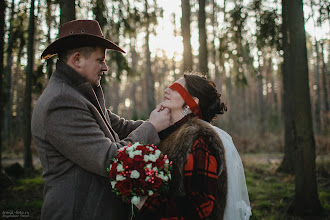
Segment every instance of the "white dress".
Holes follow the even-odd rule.
[[[214,130],[216,131],[223,143],[225,150],[225,154],[226,162],[228,177],[228,187],[227,202],[224,215],[224,220],[248,220],[252,214],[249,199],[246,183],[243,165],[241,159],[235,146],[230,135],[221,129],[217,127],[211,125]]]

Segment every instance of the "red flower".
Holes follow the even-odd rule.
[[[139,150],[140,150],[144,153],[149,151],[149,149],[144,145],[139,145],[139,147],[138,145],[136,149]]]
[[[132,183],[129,181],[120,181],[115,185],[124,197],[125,196],[126,196],[130,194],[133,186],[132,187]]]
[[[123,161],[127,159],[128,158],[129,158],[128,154],[124,151],[120,152],[119,152],[117,156],[117,157],[119,161]]]
[[[140,155],[135,155],[134,158],[135,161],[139,162],[143,161],[144,157]]]
[[[157,177],[155,177],[153,186],[157,189],[162,185],[163,180]]]
[[[115,179],[117,174],[117,163],[113,163],[110,171],[110,176],[109,174],[110,179]]]
[[[127,159],[123,160],[123,165],[124,169],[126,166],[131,167],[133,166],[134,162],[134,160],[133,159],[128,157]]]
[[[163,158],[158,158],[156,161],[154,166],[158,167],[163,169],[164,167],[164,162]]]

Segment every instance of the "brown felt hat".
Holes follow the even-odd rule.
[[[100,46],[109,49],[115,50],[124,53],[126,52],[123,50],[114,43],[108,40],[104,37],[101,29],[98,22],[94,20],[74,20],[64,24],[60,26],[59,30],[58,39],[49,45],[43,52],[40,59],[48,59],[56,54],[61,51],[82,47],[91,46]]]

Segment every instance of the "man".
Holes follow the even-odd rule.
[[[128,219],[130,214],[130,206],[123,204],[111,190],[106,169],[119,148],[131,142],[143,141],[147,144],[159,144],[158,132],[168,127],[170,122],[169,109],[160,111],[160,105],[151,113],[148,121],[128,121],[112,113],[105,108],[103,93],[100,84],[101,76],[107,69],[105,62],[105,49],[111,49],[121,52],[125,52],[112,42],[104,38],[98,22],[90,20],[76,20],[64,24],[59,29],[59,38],[46,48],[41,57],[46,59],[58,53],[59,60],[56,65],[56,69],[43,93],[38,100],[34,108],[32,119],[32,132],[43,168],[44,192],[44,202],[41,214],[41,219],[106,219],[117,220]]]

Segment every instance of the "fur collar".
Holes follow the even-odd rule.
[[[224,150],[222,142],[213,128],[206,123],[196,118],[188,118],[185,123],[178,127],[163,140],[160,143],[159,147],[163,153],[168,155],[171,160],[176,163],[180,161],[185,162],[186,158],[189,154],[195,140],[202,137],[205,142],[210,148],[212,154],[217,156],[216,158],[219,165],[224,164]],[[218,175],[220,175],[222,170],[222,166],[218,166]]]

